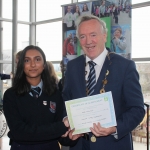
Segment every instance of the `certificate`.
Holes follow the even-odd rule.
[[[72,100],[68,101],[65,102],[68,118],[70,125],[71,129],[74,129],[75,127],[75,132],[74,130],[73,134],[77,134],[82,133],[91,132],[89,128],[92,127],[93,127],[93,123],[97,123],[100,122],[101,126],[106,128],[114,126],[116,126],[116,119],[115,114],[113,101],[111,92],[105,92],[107,93],[97,94],[99,95],[90,96],[82,98]]]

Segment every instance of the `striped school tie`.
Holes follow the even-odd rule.
[[[38,98],[40,93],[41,89],[40,87],[35,87],[37,88],[31,88],[31,92],[34,98]]]
[[[86,85],[87,91],[87,95],[89,95],[89,96],[93,94],[95,85],[96,85],[96,75],[94,65],[95,67],[96,63],[92,61],[87,62],[89,63],[90,70],[87,81]]]

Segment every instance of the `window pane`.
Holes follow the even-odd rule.
[[[136,66],[140,76],[140,83],[141,85],[144,98],[144,102],[148,102],[150,105],[150,62],[144,63],[146,62],[138,62],[140,63],[136,63]]]
[[[54,68],[55,71],[58,78],[59,79],[63,78],[62,77],[62,74],[60,66],[60,64],[53,64]]]
[[[62,22],[60,21],[58,22],[50,23],[39,25],[37,25],[36,33],[36,37],[37,41],[35,42],[39,45],[38,46],[42,48],[46,55],[47,61],[60,61],[62,58]]]
[[[12,84],[12,80],[10,79],[5,79],[7,80],[2,80],[3,84],[3,94],[6,90],[6,89],[10,88]],[[10,74],[12,71],[12,65],[10,64],[3,64],[3,73],[6,74]]]
[[[147,150],[146,141],[147,143],[147,128],[148,130],[147,125],[147,108],[145,107],[146,112],[144,113],[146,113],[143,119],[137,127],[132,131],[133,145],[134,149],[137,150]],[[150,105],[150,62],[136,62],[136,66],[140,76],[140,81],[141,85],[144,98],[144,102]],[[150,130],[150,125],[149,128]]]
[[[12,0],[3,0],[2,3],[2,16],[3,18],[12,19]]]
[[[29,10],[30,6],[29,8],[30,3],[29,5],[29,0],[18,0],[18,20],[21,21],[29,21]]]
[[[17,46],[18,50],[16,51],[19,51],[23,49],[28,45],[29,45],[29,25],[19,24],[18,25],[18,37]]]
[[[3,51],[2,49],[3,55],[3,60],[12,60],[12,23],[8,22],[3,22],[3,31],[2,29],[3,35]]]
[[[145,7],[134,9],[132,9],[132,15],[133,13],[132,22],[132,58],[145,57],[150,57],[150,49],[149,51],[150,46],[150,42],[149,38],[150,32],[150,19],[146,16],[150,16],[150,6],[146,7]]]
[[[144,2],[148,2],[150,0],[132,0],[132,4],[143,3]]]
[[[90,1],[92,0],[78,0],[78,2]],[[74,0],[75,3],[77,0]]]
[[[48,0],[36,0],[36,18],[37,16],[36,20],[39,21],[43,20],[47,20],[55,18],[59,18],[62,17],[62,9],[61,5],[66,4],[72,3],[71,2],[71,0],[61,0],[63,1],[56,0],[52,1]]]

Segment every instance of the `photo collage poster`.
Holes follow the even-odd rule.
[[[78,39],[76,35],[76,28],[75,24],[77,17],[85,15],[92,14],[100,18],[107,23],[106,24],[108,30],[106,47],[110,49],[111,51],[116,53],[128,59],[131,59],[131,0],[100,0],[98,1],[86,1],[78,3],[69,4],[64,6],[62,6],[63,14],[63,49],[62,47],[63,61],[65,65],[66,65],[68,61],[73,59],[83,54],[85,54],[84,53],[81,47]]]

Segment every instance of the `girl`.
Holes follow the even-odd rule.
[[[11,142],[11,150],[60,150],[58,140],[61,144],[68,145],[74,144],[75,141],[72,141],[68,138],[61,138],[61,136],[65,137],[67,134],[68,128],[67,124],[65,127],[65,122],[62,122],[62,115],[64,107],[63,102],[61,95],[57,89],[56,86],[55,80],[50,74],[47,67],[45,54],[40,47],[30,45],[26,47],[22,52],[19,60],[12,88],[7,90],[4,95],[4,112],[10,131],[8,132],[8,136]]]

